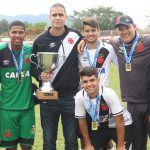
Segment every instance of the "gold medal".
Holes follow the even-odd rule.
[[[131,71],[131,63],[126,63],[125,66],[125,68],[127,72]]]
[[[18,76],[18,80],[20,83],[21,79],[21,74],[19,74]]]
[[[92,126],[92,130],[97,130],[98,128],[98,122],[96,121],[92,121],[91,126]]]

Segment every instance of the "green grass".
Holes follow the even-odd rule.
[[[39,119],[40,121],[39,114],[39,109],[37,105],[36,107],[36,122],[37,120],[36,125],[36,135],[34,147],[34,150],[42,150],[42,135],[41,135],[42,133],[40,123]],[[110,87],[114,89],[117,93],[120,98],[120,93],[119,78],[118,71],[116,66],[112,65],[110,73]],[[58,135],[57,144],[57,150],[63,150],[64,148],[64,140],[63,136],[62,131],[61,123],[59,123]],[[147,150],[150,150],[150,141],[149,139]],[[126,106],[126,103],[121,103],[125,106]]]
[[[38,104],[35,108],[36,112],[36,134],[35,141],[34,145],[33,150],[42,150],[42,143],[43,145],[42,140],[43,142],[42,131],[40,121],[39,105]],[[117,93],[120,98],[120,91],[119,82],[119,78],[117,68],[116,66],[112,65],[110,73],[110,87],[112,87]],[[58,136],[57,143],[57,150],[63,150],[64,148],[64,140],[62,131],[61,122],[59,122]],[[147,150],[150,150],[150,141],[149,139],[148,144]],[[126,106],[126,103],[123,103],[124,106]]]

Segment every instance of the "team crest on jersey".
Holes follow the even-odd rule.
[[[11,131],[10,130],[6,130],[4,133],[4,134],[6,138],[10,138],[12,135]]]
[[[141,52],[144,51],[144,46],[142,42],[140,41],[139,41],[136,46],[136,50],[137,52]]]
[[[108,111],[109,109],[106,103],[102,103],[100,106],[100,110],[104,111]]]
[[[2,62],[4,66],[10,65],[9,64],[10,61],[8,60],[3,60]]]
[[[72,38],[68,38],[68,43],[70,44],[74,44],[74,39]]]
[[[26,57],[24,60],[26,64],[30,64],[30,60],[29,57]]]
[[[97,61],[99,64],[103,64],[104,60],[104,56],[103,55],[99,55],[97,59]]]

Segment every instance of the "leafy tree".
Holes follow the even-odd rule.
[[[39,22],[39,23],[34,24],[34,27],[36,30],[35,34],[38,34],[42,32],[46,29],[47,25],[47,24],[43,22]]]
[[[43,22],[39,22],[34,24],[26,22],[24,22],[24,23],[26,27],[27,34],[30,35],[39,34],[44,31],[47,26],[47,23]],[[0,34],[3,34],[7,32],[9,27],[9,22],[6,20],[4,19],[0,21]]]
[[[35,34],[39,34],[45,30],[47,26],[47,24],[43,22],[39,22],[34,24],[31,23],[27,23],[27,25],[26,30],[28,35]]]
[[[87,9],[87,11],[84,10],[80,12],[76,11],[73,12],[74,20],[71,25],[71,27],[75,28],[79,30],[83,29],[82,28],[82,19],[88,17],[93,17],[97,18],[97,19],[99,23],[99,27],[100,25],[101,30],[110,30],[114,29],[115,23],[116,18],[124,13],[121,13],[123,12],[113,10],[113,8],[111,7],[107,7],[99,6],[96,8]]]
[[[8,32],[8,28],[9,24],[8,21],[5,19],[4,19],[0,21],[0,34],[5,33],[7,30]]]

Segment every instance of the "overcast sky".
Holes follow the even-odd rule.
[[[44,13],[49,13],[49,8],[55,3],[61,3],[66,7],[67,13],[68,15],[72,14],[73,10],[81,11],[82,10],[86,10],[87,8],[91,8],[99,6],[109,7],[113,7],[115,11],[120,11],[126,14],[131,16],[134,20],[135,24],[137,24],[138,27],[143,28],[149,23],[150,25],[150,21],[146,21],[149,20],[145,17],[148,15],[150,15],[150,9],[149,0],[0,0],[1,7],[0,8],[0,14],[3,15],[9,15],[11,16],[23,14],[31,14],[36,15]]]

